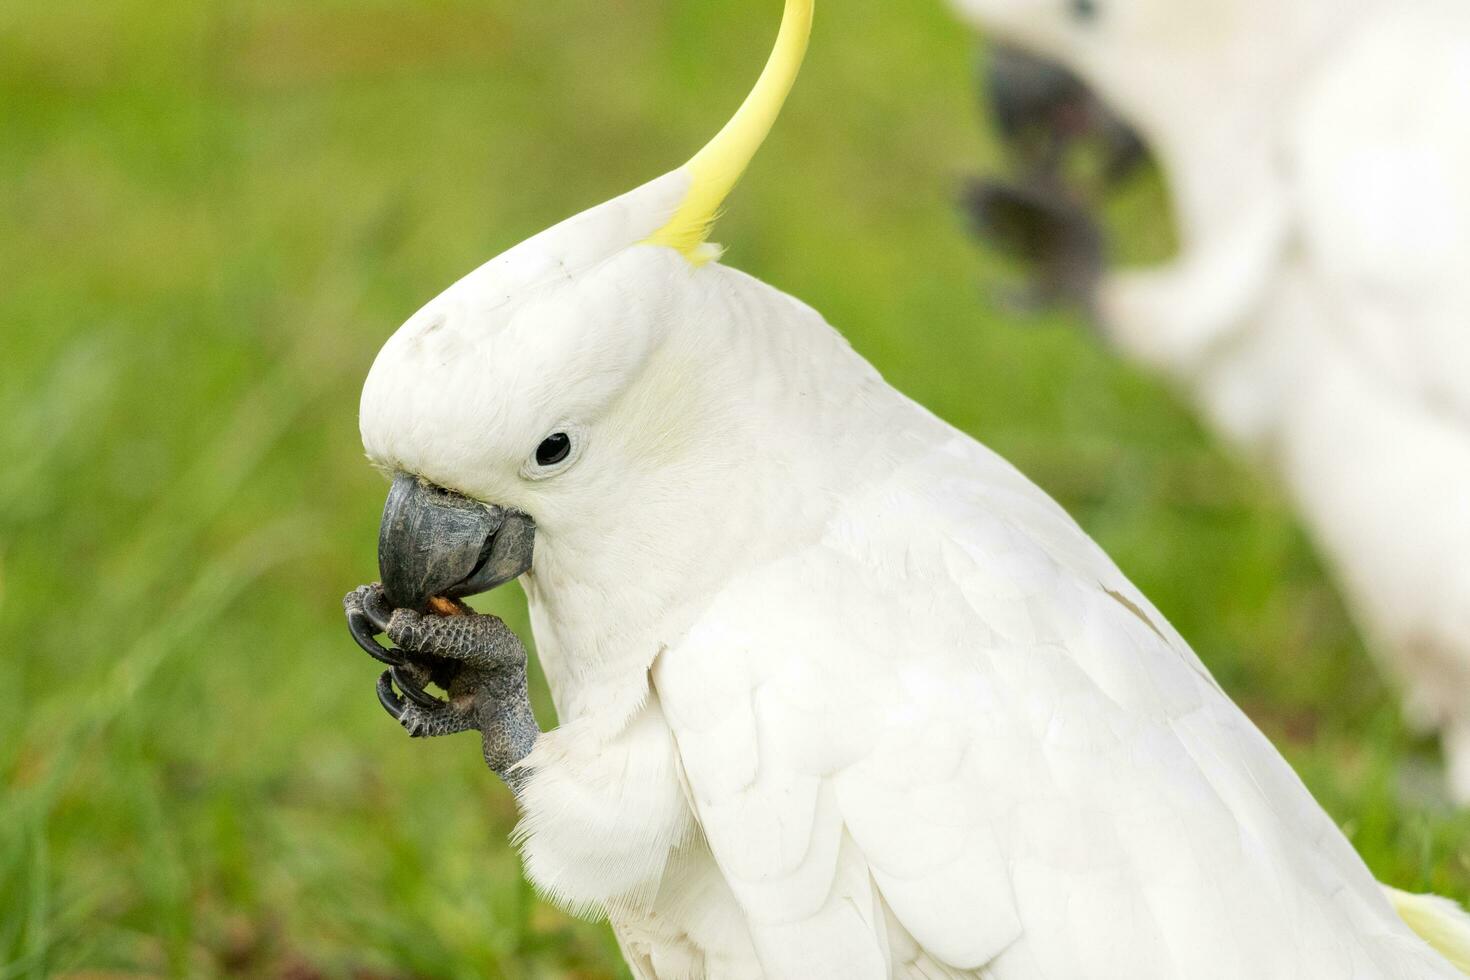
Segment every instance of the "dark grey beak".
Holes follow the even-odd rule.
[[[393,607],[423,610],[431,596],[460,598],[488,591],[531,569],[535,527],[530,518],[518,511],[482,503],[426,482],[410,474],[396,474],[385,505],[379,536],[379,563],[384,592]]]
[[[1021,139],[1029,130],[1054,127],[1067,121],[1067,117],[1077,113],[1084,107],[1089,94],[1084,83],[1060,64],[1011,45],[993,44],[990,49],[983,81],[992,113],[1002,136],[1009,140]]]
[[[993,119],[1013,159],[1022,167],[1024,177],[1051,176],[1065,179],[1066,156],[1076,144],[1095,145],[1103,191],[1122,181],[1147,160],[1147,151],[1139,135],[1100,98],[1083,80],[1058,63],[1016,47],[1000,44],[992,46],[983,81]]]

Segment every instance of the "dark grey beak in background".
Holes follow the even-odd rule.
[[[1124,180],[1149,159],[1147,149],[1138,134],[1080,78],[1059,63],[1009,45],[999,44],[991,46],[983,82],[992,117],[1012,157],[1023,169],[1022,177],[1032,178],[1045,175],[1064,178],[1065,158],[1075,144],[1091,143],[1098,152],[1103,191]]]
[[[394,608],[424,609],[431,596],[459,598],[485,592],[531,569],[535,527],[530,518],[518,511],[482,503],[426,482],[410,474],[396,474],[385,505],[379,536],[379,565],[385,596]]]
[[[1056,126],[1067,114],[1083,107],[1089,95],[1084,83],[1059,63],[1006,44],[990,45],[983,81],[992,113],[1001,135],[1010,141],[1020,138],[1030,129]]]

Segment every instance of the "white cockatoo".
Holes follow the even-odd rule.
[[[525,872],[541,892],[569,908],[609,916],[634,975],[646,978],[1194,978],[1449,978],[1461,975],[1441,949],[1470,935],[1450,902],[1386,892],[1276,751],[1215,683],[1187,644],[1060,507],[1003,460],[890,387],[812,308],[723,264],[706,237],[715,214],[773,123],[805,53],[813,0],[789,0],[774,54],[749,99],[719,135],[687,165],[534,237],[468,275],[411,318],[381,350],[362,394],[361,427],[368,456],[394,478],[379,544],[384,582],[348,596],[354,634],[395,669],[379,683],[384,705],[416,735],[480,728],[488,760],[516,790]],[[500,623],[453,601],[520,574],[560,726],[541,733],[524,702],[524,654]],[[431,675],[452,695],[441,703],[421,688]],[[374,632],[386,632],[401,649],[377,647]]]
[[[1442,733],[1452,794],[1470,803],[1470,2],[1451,0],[952,0],[965,17],[991,35],[1061,62],[1088,80],[1145,138],[1166,176],[1179,226],[1180,254],[1162,267],[1104,275],[1091,300],[1106,334],[1127,354],[1162,372],[1189,392],[1213,427],[1278,473],[1338,578],[1370,647],[1403,682],[1410,719]]]

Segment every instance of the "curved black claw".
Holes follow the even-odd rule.
[[[377,680],[376,689],[379,702],[395,721],[401,721],[407,706],[394,690],[391,671],[384,671]]]
[[[348,594],[344,602],[350,633],[359,646],[376,660],[391,666],[402,666],[406,661],[404,656],[396,650],[391,650],[378,643],[375,637],[386,632],[391,611],[387,609],[378,586],[363,586]]]
[[[391,666],[400,666],[406,661],[394,651],[380,645],[375,638],[377,631],[363,613],[353,611],[348,613],[349,629],[354,639],[361,648],[376,660]]]
[[[395,666],[388,671],[394,685],[411,701],[423,708],[431,710],[443,707],[446,703],[427,692],[416,678],[412,676],[411,669],[408,664]]]

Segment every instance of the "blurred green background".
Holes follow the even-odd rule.
[[[507,792],[482,769],[475,737],[411,743],[374,702],[375,667],[349,641],[339,596],[375,575],[375,536],[384,483],[362,460],[355,423],[357,389],[380,343],[417,307],[470,268],[550,223],[678,165],[726,119],[757,73],[778,18],[777,0],[663,0],[538,4],[515,0],[24,0],[0,5],[0,634],[7,671],[0,734],[0,976],[605,977],[623,973],[606,928],[569,919],[532,896],[506,839],[515,815]],[[961,177],[999,159],[973,101],[976,41],[935,1],[849,0],[823,8],[807,68],[786,115],[718,228],[730,262],[816,305],[899,387],[1010,457],[1067,506],[1192,641],[1223,683],[1279,745],[1385,881],[1463,898],[1470,892],[1470,823],[1440,802],[1434,748],[1408,734],[1280,495],[1207,442],[1177,398],[1113,358],[1067,317],[1019,321],[995,299],[1006,269],[969,243],[954,203]],[[1121,253],[1140,259],[1165,255],[1170,241],[1159,187],[1143,177],[1114,206]],[[507,589],[483,603],[525,631],[521,597]]]

